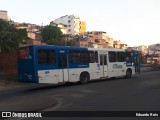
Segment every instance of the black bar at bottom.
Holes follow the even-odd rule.
[[[25,111],[10,111],[4,112],[5,111],[1,112],[0,113],[0,118],[7,117],[5,118],[10,117],[18,117],[16,116],[20,117],[160,117],[160,111],[31,111],[33,112]],[[38,116],[37,115],[38,112]],[[32,113],[32,116],[31,115]]]
[[[49,111],[41,114],[43,115],[41,116],[46,117],[160,117],[160,111]]]

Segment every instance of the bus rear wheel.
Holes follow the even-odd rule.
[[[83,72],[82,74],[81,72],[80,79],[80,83],[83,84],[87,83],[88,82],[90,78],[88,73],[87,72]]]
[[[129,68],[126,72],[126,78],[131,78],[132,74],[132,72]]]

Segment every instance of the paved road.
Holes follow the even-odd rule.
[[[145,111],[149,110],[153,111],[160,110],[160,81],[159,76],[160,78],[160,72],[146,72],[148,73],[144,73],[135,76],[130,79],[119,79],[104,81],[97,82],[92,82],[88,84],[84,85],[70,86],[71,87],[61,89],[56,91],[56,93],[52,94],[55,97],[59,98],[61,105],[60,105],[55,109],[58,110],[73,110],[73,111],[77,110],[84,111],[84,110],[91,111],[95,110],[96,111],[118,111]]]
[[[154,71],[152,72],[145,72],[134,76],[130,79],[126,79],[122,78],[111,80],[107,80],[93,81],[87,84],[83,85],[76,84],[70,85],[47,85],[39,84],[41,85],[33,84],[28,86],[18,87],[7,89],[0,89],[0,111],[26,111],[24,110],[31,111],[35,110],[52,111],[109,111],[160,111],[160,71]]]

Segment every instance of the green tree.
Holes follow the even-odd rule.
[[[72,40],[68,41],[66,41],[66,45],[69,46],[75,46],[75,42]]]
[[[19,43],[24,43],[24,40],[25,42],[28,38],[29,40],[26,29],[19,29],[17,30],[16,30],[19,37]]]
[[[62,33],[60,29],[61,28],[59,28],[55,26],[48,25],[46,26],[42,29],[42,33],[43,41],[50,45],[64,45],[65,43],[65,41],[61,39],[62,35]]]
[[[62,39],[62,33],[60,29],[61,28],[55,27],[57,26],[48,25],[46,26],[42,29],[42,33],[43,41],[50,45],[54,45],[67,46],[75,46],[75,45],[74,41],[67,41]]]
[[[13,25],[8,22],[1,19],[0,20],[0,50],[1,52],[8,51],[16,51],[19,45],[19,43],[20,43],[24,42],[22,41],[28,39],[26,30],[22,30],[22,29],[17,30]]]

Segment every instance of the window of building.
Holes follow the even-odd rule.
[[[70,21],[72,20],[68,20],[68,23],[72,22]]]
[[[55,51],[53,50],[40,49],[39,51],[38,49],[38,64],[55,64],[56,62],[56,60]]]
[[[95,42],[98,43],[101,41],[99,39],[95,39]]]
[[[116,52],[114,52],[110,51],[109,54],[109,62],[116,62]]]
[[[96,33],[95,31],[94,35],[98,35],[97,31]]]

